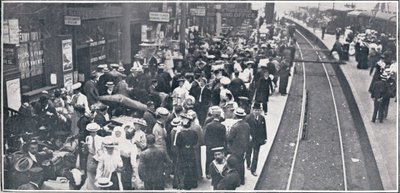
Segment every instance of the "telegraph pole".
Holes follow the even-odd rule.
[[[181,3],[181,19],[179,31],[180,35],[180,51],[182,54],[182,56],[185,56],[185,34],[187,19],[187,15],[186,17],[187,11],[187,3]]]

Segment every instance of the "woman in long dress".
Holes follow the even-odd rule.
[[[136,159],[137,155],[137,148],[131,142],[131,141],[126,138],[126,134],[124,128],[120,127],[115,127],[113,131],[112,135],[114,139],[118,144],[115,148],[120,153],[123,164],[123,168],[121,172],[121,180],[123,185],[123,189],[126,190],[132,190],[132,180],[131,180],[135,170],[137,169]]]
[[[191,188],[195,188],[198,186],[197,181],[198,177],[196,167],[195,145],[197,144],[198,137],[195,131],[190,130],[191,124],[191,118],[187,116],[183,116],[182,124],[183,128],[177,135],[176,140],[176,145],[178,149],[178,153],[177,164],[178,167],[175,173],[175,175],[179,180],[177,189],[181,189],[190,190]]]

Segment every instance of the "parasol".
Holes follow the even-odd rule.
[[[146,111],[147,107],[146,105],[138,101],[132,99],[123,95],[119,94],[115,94],[113,95],[109,95],[99,96],[99,100],[102,102],[106,103],[110,103],[110,102],[115,104],[115,103],[124,105],[129,108],[142,111]]]

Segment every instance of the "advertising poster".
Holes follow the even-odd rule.
[[[64,87],[66,88],[70,88],[73,84],[73,73],[66,73],[68,74],[64,74]]]
[[[70,39],[65,39],[67,40],[62,40],[62,56],[63,70],[64,72],[71,71],[73,69],[72,56],[72,40]]]
[[[6,82],[7,98],[8,107],[12,109],[17,110],[20,108],[21,104],[21,96],[20,83],[20,79],[18,78],[16,79],[10,80]]]

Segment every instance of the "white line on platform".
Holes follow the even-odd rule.
[[[340,122],[338,114],[337,106],[334,94],[332,85],[326,68],[324,63],[322,63],[326,76],[328,80],[329,86],[331,91],[332,99],[334,104],[334,108],[337,122],[337,126],[339,135],[340,146],[341,150],[342,164],[343,170],[344,186],[346,192],[347,190],[347,176],[345,164],[344,155],[343,144],[341,132]],[[314,48],[315,48],[311,42],[302,34],[298,31],[299,34],[304,37],[307,42]],[[321,60],[321,58],[318,52],[316,50],[316,53],[319,59]]]
[[[305,101],[306,93],[306,81],[305,68],[305,64],[306,63],[302,62],[303,74],[303,87],[302,106],[300,118],[300,122],[299,124],[297,140],[293,158],[291,167],[289,175],[288,184],[287,182],[286,190],[289,190],[290,188],[292,178],[293,174],[294,167],[297,155],[298,148],[302,134],[302,132],[304,124],[304,119],[305,105],[306,99]],[[298,45],[300,56],[304,60],[302,52],[297,42],[296,43],[297,47]]]

